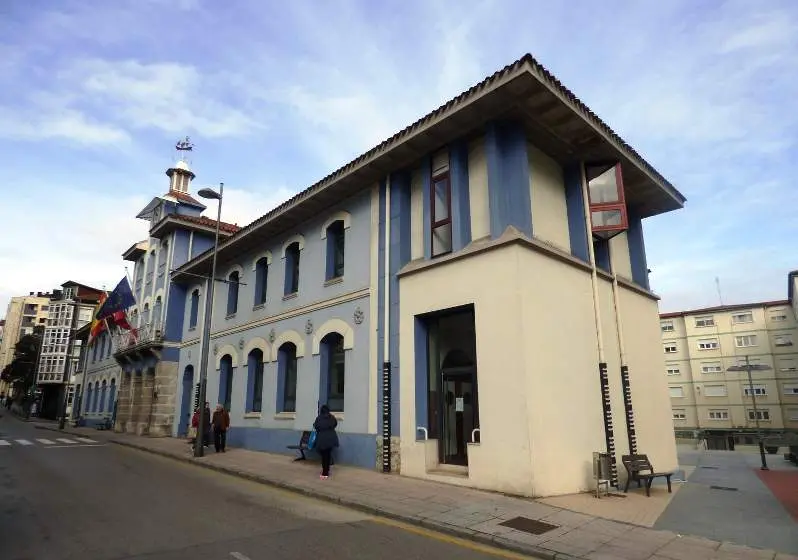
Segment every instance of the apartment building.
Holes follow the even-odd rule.
[[[798,324],[790,300],[735,305],[728,305],[660,315],[665,371],[670,393],[674,428],[678,437],[694,437],[699,430],[714,448],[733,448],[735,443],[752,443],[757,414],[764,434],[777,434],[798,429]],[[745,365],[752,364],[769,368],[752,373],[753,387],[745,371],[728,371],[729,367]],[[756,399],[757,411],[753,408],[752,391]]]
[[[36,326],[44,325],[48,316],[50,297],[51,293],[31,292],[26,296],[13,297],[9,303],[4,321],[3,333],[0,339],[0,372],[14,359],[15,347],[20,338],[33,333]],[[8,382],[0,380],[0,394],[8,393],[9,387]]]

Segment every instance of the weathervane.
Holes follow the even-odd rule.
[[[191,142],[189,137],[187,135],[184,140],[181,140],[176,143],[175,149],[180,152],[181,151],[193,151],[194,146]]]

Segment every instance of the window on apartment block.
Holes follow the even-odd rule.
[[[747,409],[748,421],[756,421],[757,419],[761,421],[771,421],[769,410],[765,409],[759,409],[755,411],[752,409]]]
[[[278,393],[277,412],[296,412],[297,376],[297,348],[292,342],[287,342],[282,344],[278,350]]]
[[[699,339],[697,344],[699,350],[713,350],[719,348],[719,344],[718,339],[714,338],[709,339]]]
[[[716,421],[727,420],[729,419],[729,414],[728,410],[722,409],[717,410],[709,410],[708,415],[708,419]]]
[[[673,420],[685,420],[686,418],[686,411],[683,409],[673,409],[672,412],[672,416]]]
[[[237,313],[239,291],[240,275],[238,271],[234,271],[229,274],[227,279],[228,283],[227,304],[226,315],[229,316]]]
[[[723,370],[721,362],[705,362],[701,364],[701,373],[706,374],[723,373]]]
[[[264,305],[267,300],[268,274],[269,263],[267,257],[262,257],[255,262],[255,288],[254,305]]]
[[[757,345],[757,335],[744,335],[740,336],[735,336],[735,345],[739,348],[748,347],[752,347]]]
[[[671,398],[680,398],[684,397],[684,392],[683,387],[679,386],[675,386],[677,387],[669,387],[669,393]]]
[[[670,376],[673,375],[679,375],[680,373],[680,367],[677,365],[667,365],[666,368],[666,374]]]
[[[745,323],[753,323],[753,312],[742,312],[740,313],[736,313],[732,314],[732,323],[736,324]]]
[[[344,277],[345,253],[345,224],[343,220],[337,220],[327,227],[326,234],[326,267],[325,279],[326,281]]]
[[[695,318],[695,325],[697,328],[706,327],[711,327],[715,326],[714,316],[703,316]]]
[[[290,295],[298,293],[300,272],[300,247],[299,242],[293,242],[286,248],[284,257],[285,265],[284,295]]]
[[[452,249],[451,190],[448,153],[439,153],[433,157],[430,196],[431,257],[434,257],[450,253]]]
[[[610,163],[585,164],[585,174],[588,184],[588,188],[592,228],[593,236],[606,240],[625,231],[628,227],[628,221],[621,167],[620,163],[614,162]]]
[[[765,385],[753,385],[753,387],[747,385],[743,387],[743,396],[750,397],[752,393],[756,396],[767,396],[767,389]]]
[[[196,328],[198,319],[199,299],[199,291],[200,290],[196,289],[192,291],[190,298],[189,326],[189,329],[193,329]]]
[[[667,343],[663,345],[664,351],[666,353],[675,353],[678,351],[677,346],[675,342],[670,342],[672,343]]]
[[[798,422],[798,408],[787,408],[786,411],[786,417],[788,422]]]
[[[345,353],[343,336],[337,333],[330,333],[323,338],[321,342],[322,367],[321,376],[321,390],[325,391],[326,403],[332,412],[344,412],[345,380]],[[321,404],[325,404],[323,397]]]
[[[786,358],[788,359],[778,359],[778,367],[779,371],[784,372],[798,372],[798,362],[794,359]]]
[[[247,360],[248,371],[247,386],[247,401],[246,412],[262,412],[263,382],[264,369],[263,358],[263,352],[256,348],[249,352]]]
[[[726,385],[704,385],[704,397],[726,397],[728,393]]]
[[[784,384],[782,385],[784,395],[798,396],[798,384],[791,383],[789,384]]]
[[[791,334],[787,334],[774,335],[774,345],[778,347],[784,347],[793,346],[793,339]]]
[[[667,321],[662,321],[661,324],[661,331],[664,332],[673,332],[674,330],[674,325],[673,321],[669,320]]]

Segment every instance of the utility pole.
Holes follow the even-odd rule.
[[[751,364],[748,355],[745,355],[745,366],[730,366],[726,371],[746,371],[750,396],[752,400],[752,405],[761,462],[760,470],[769,470],[767,463],[763,437],[761,427],[759,413],[757,406],[755,391],[752,376],[752,371],[764,371],[772,369],[770,366],[763,364]]]

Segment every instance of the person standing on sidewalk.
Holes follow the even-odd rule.
[[[322,405],[320,412],[313,425],[316,435],[315,447],[321,456],[322,464],[322,471],[320,477],[323,480],[329,479],[329,474],[332,450],[339,446],[339,442],[336,430],[337,424],[337,420],[330,412],[328,405]]]
[[[229,414],[224,408],[222,404],[217,404],[216,408],[213,414],[212,421],[214,436],[215,452],[225,452],[226,442],[226,435],[229,428],[230,422]]]

